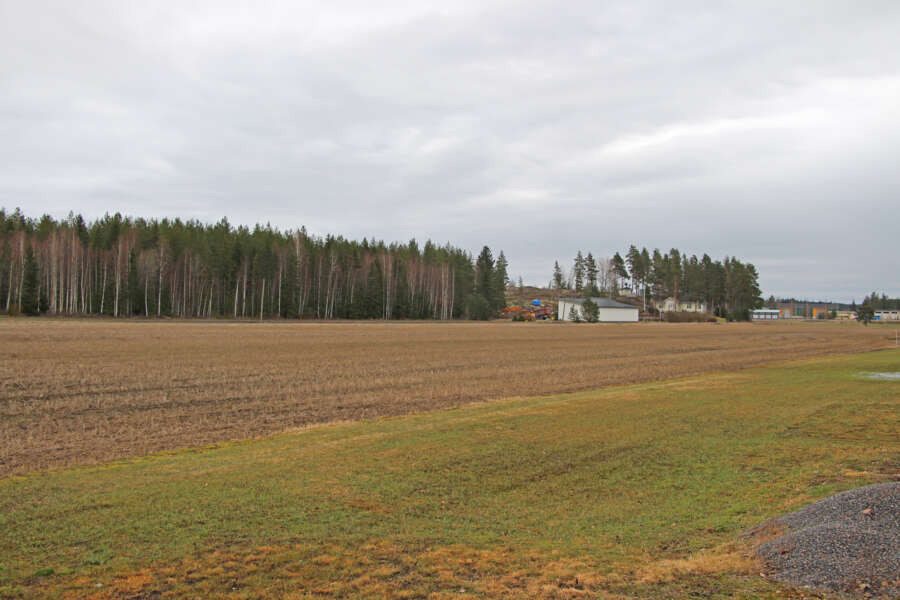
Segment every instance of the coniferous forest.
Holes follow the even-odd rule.
[[[626,289],[649,302],[657,305],[670,296],[677,301],[693,301],[706,303],[710,311],[720,316],[741,320],[749,320],[749,311],[763,305],[758,280],[758,272],[752,263],[741,261],[735,257],[725,257],[723,261],[714,260],[706,253],[700,259],[695,255],[690,256],[674,248],[667,252],[655,249],[651,252],[645,247],[640,250],[632,244],[624,257],[617,251],[612,258],[595,259],[591,253],[584,256],[580,250],[574,260],[574,265],[567,277],[557,261],[549,286],[558,290],[570,289],[588,296],[617,296],[621,290]]]
[[[404,244],[371,240],[351,241],[341,237],[309,235],[304,228],[283,232],[270,226],[234,227],[225,219],[211,225],[197,221],[133,219],[116,214],[87,223],[79,214],[58,221],[47,215],[39,219],[26,218],[18,209],[10,213],[0,209],[0,300],[7,313],[211,318],[430,319],[487,318],[505,305],[506,261],[502,251],[496,260],[486,246],[475,262],[468,252],[450,245],[439,246],[429,241],[421,246],[414,240]]]

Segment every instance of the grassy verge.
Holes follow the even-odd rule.
[[[900,353],[893,350],[563,396],[511,400],[373,422],[325,426],[248,442],[163,454],[96,467],[67,469],[0,481],[0,596],[309,598],[342,597],[452,598],[483,597],[760,597],[783,592],[760,577],[738,534],[756,523],[836,491],[896,477],[900,463],[900,382],[860,379],[859,371],[900,371]]]

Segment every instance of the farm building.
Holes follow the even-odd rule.
[[[603,322],[638,322],[638,307],[605,298],[595,297],[590,299],[598,306],[598,321]],[[581,307],[585,300],[581,298],[561,298],[558,304],[558,320],[574,321],[576,313],[581,320],[584,318]]]
[[[874,320],[883,321],[895,321],[900,320],[900,311],[894,310],[875,310],[873,318]]]
[[[780,311],[777,309],[759,309],[751,311],[751,316],[752,320],[774,320],[779,319],[780,315]]]
[[[706,303],[701,301],[682,300],[678,302],[673,296],[665,299],[660,307],[659,307],[662,312],[690,312],[705,313],[709,312]]]

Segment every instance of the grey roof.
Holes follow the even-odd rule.
[[[599,297],[592,297],[591,300],[600,308],[621,308],[638,309],[634,305],[622,303],[609,298]],[[577,304],[581,304],[586,300],[583,298],[561,298],[560,302],[565,301]]]

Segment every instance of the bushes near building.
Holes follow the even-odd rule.
[[[712,315],[707,313],[691,312],[666,312],[664,315],[664,321],[672,323],[704,323],[708,322],[715,323],[717,319]]]

